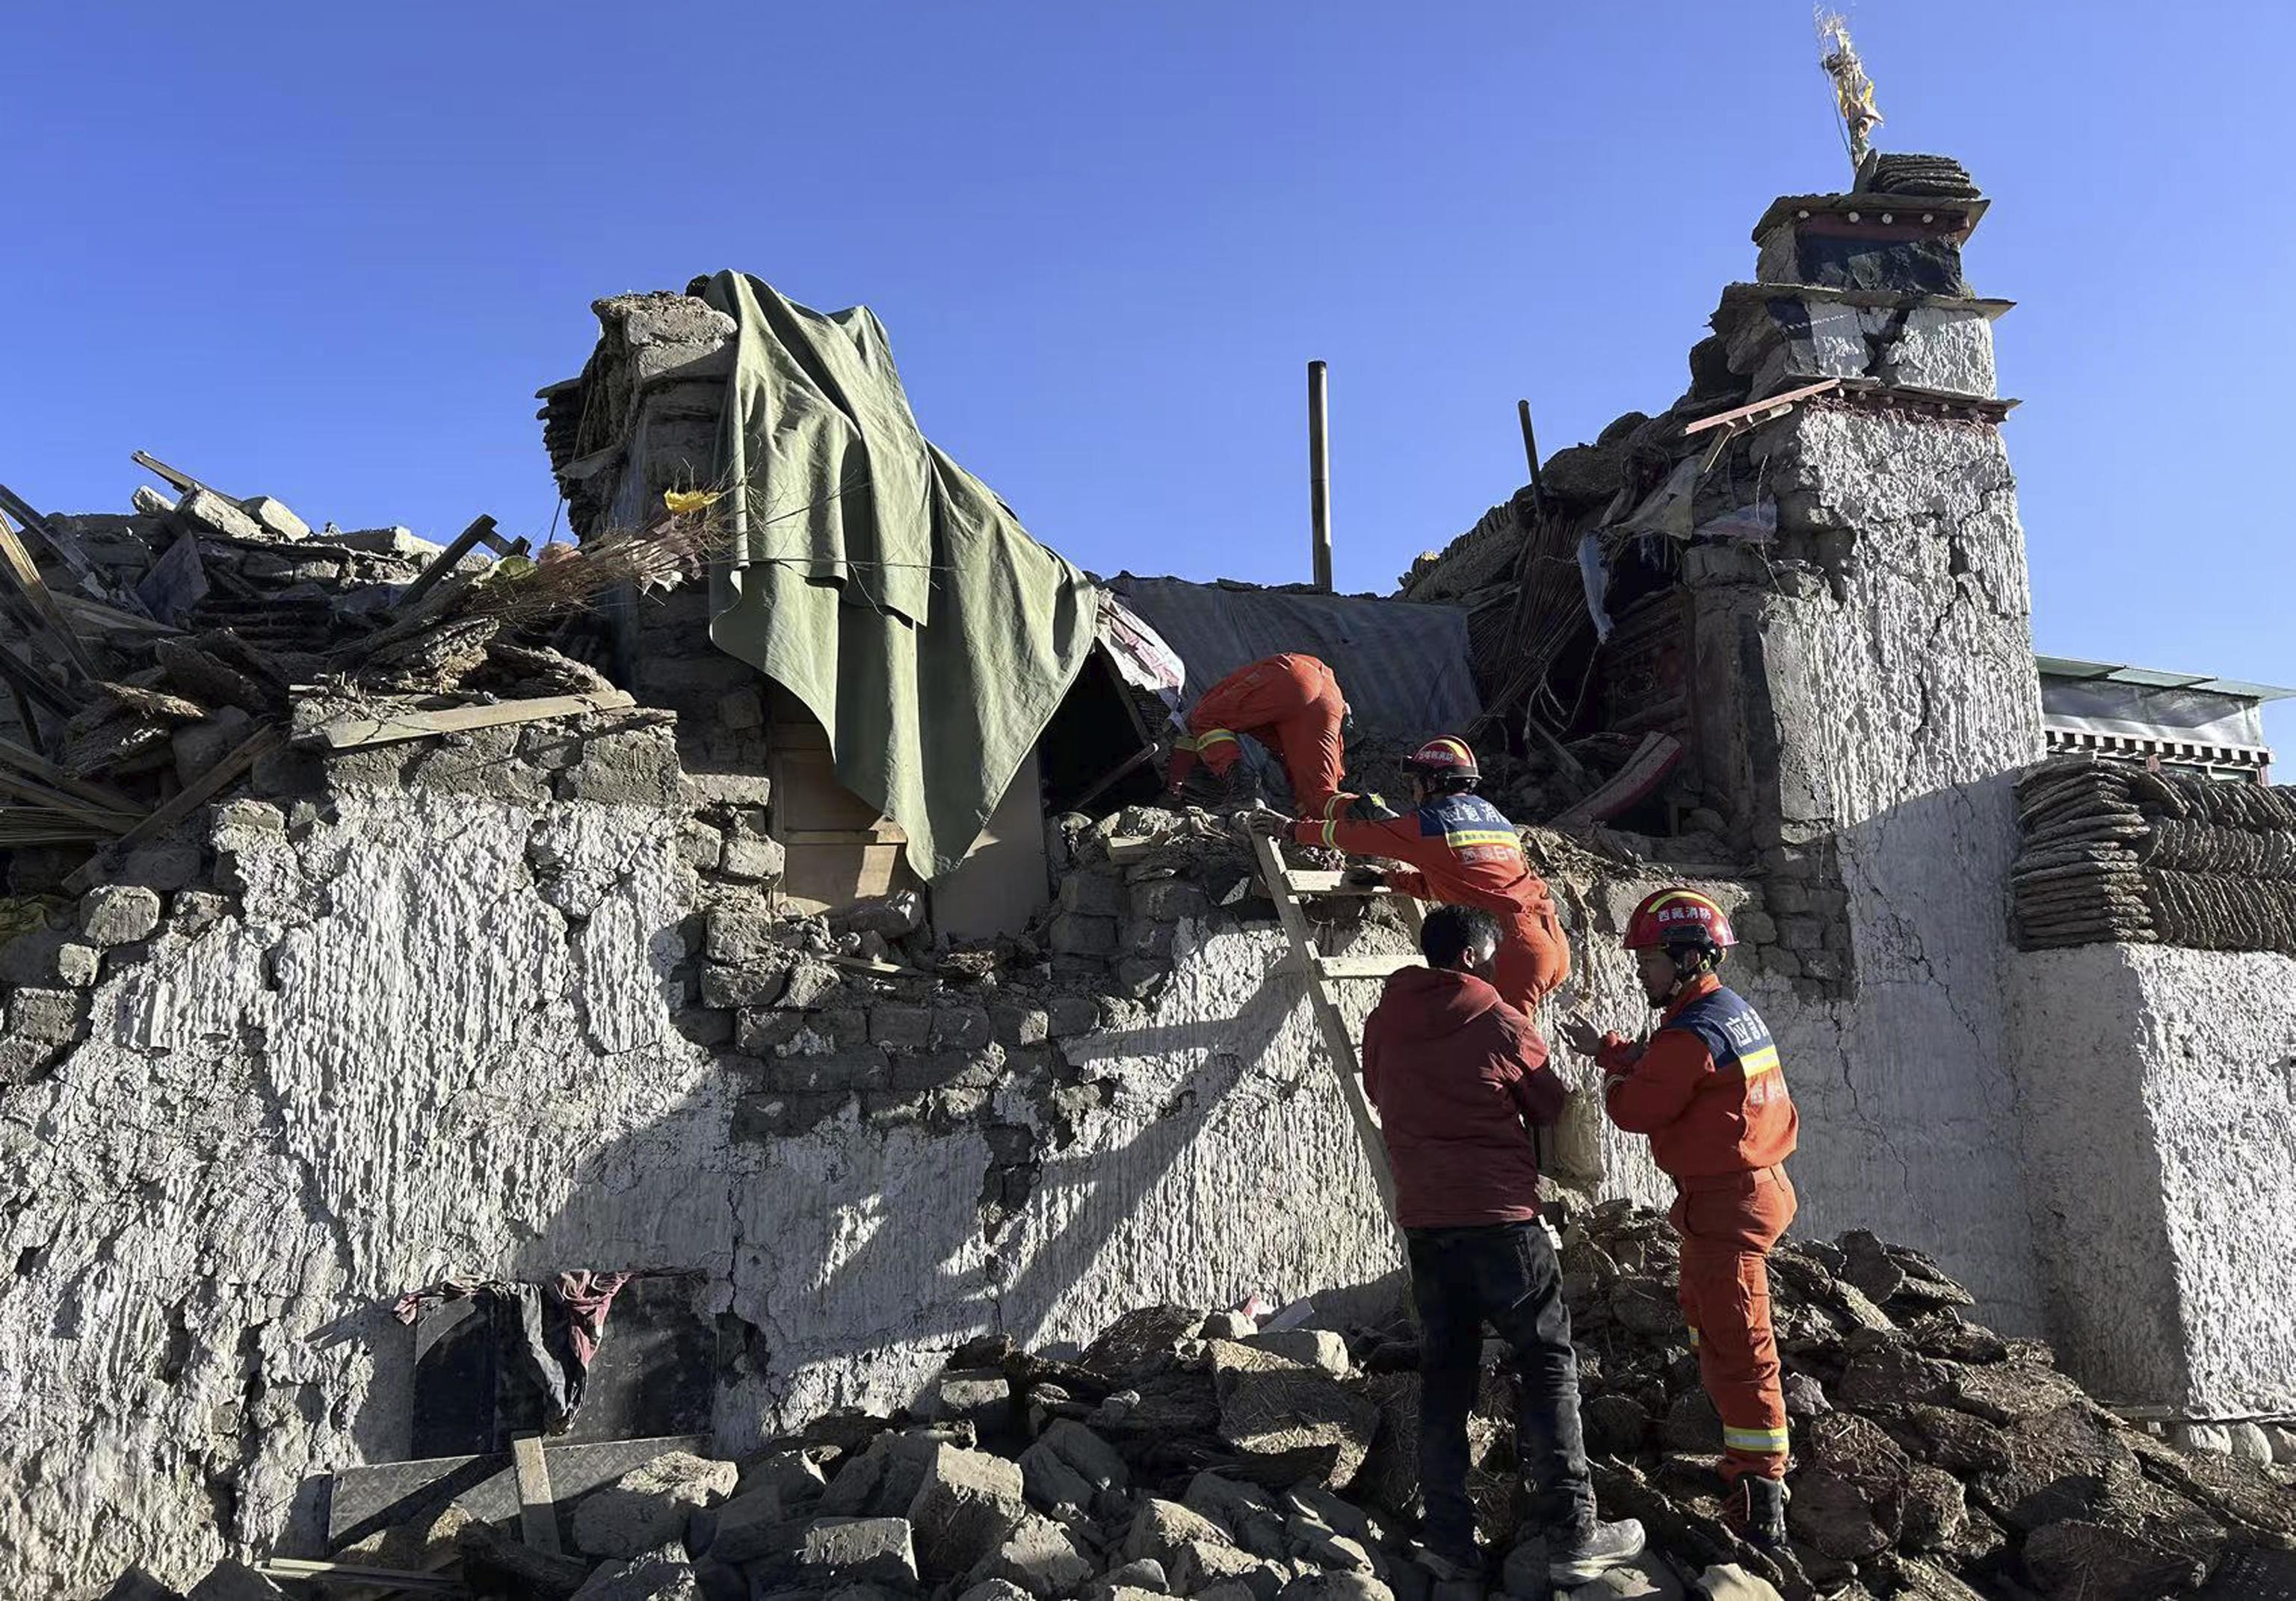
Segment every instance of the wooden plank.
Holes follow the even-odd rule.
[[[1655,733],[1647,735],[1623,768],[1601,787],[1546,824],[1548,827],[1566,832],[1587,827],[1616,816],[1653,792],[1681,759],[1682,746],[1671,735]]]
[[[302,738],[301,743],[321,743],[334,750],[344,750],[527,722],[589,711],[624,709],[636,704],[627,692],[611,690],[588,694],[535,698],[475,706],[398,712],[379,717],[341,717],[331,720]]]
[[[68,592],[53,592],[62,612],[81,627],[99,632],[124,632],[151,637],[179,635],[183,630],[152,619],[137,616],[111,606]]]
[[[1751,419],[1762,413],[1788,408],[1794,405],[1840,388],[1842,382],[1840,378],[1827,378],[1801,388],[1775,394],[1731,410],[1721,412],[1685,425],[1683,430],[1684,436],[1687,437],[1742,419]]]
[[[255,1571],[269,1579],[314,1583],[329,1582],[452,1595],[467,1593],[461,1579],[445,1574],[332,1561],[273,1557],[255,1564]]]
[[[210,769],[120,838],[111,850],[120,852],[166,833],[250,768],[257,760],[283,742],[283,735],[276,727],[266,727],[226,755]],[[102,858],[96,858],[83,866],[66,878],[64,888],[72,894],[83,893],[96,882]]]
[[[1366,1161],[1390,1219],[1396,1217],[1396,1194],[1393,1176],[1377,1121],[1364,1089],[1357,1043],[1317,973],[1310,966],[1303,976],[1311,1014],[1325,1043],[1342,1099],[1355,1121]],[[1263,878],[1275,902],[1281,924],[1302,963],[1316,958],[1313,931],[1299,901],[1285,882],[1286,869],[1275,840],[1255,833],[1252,842]]]
[[[32,661],[17,651],[8,641],[0,638],[0,679],[4,679],[12,688],[62,717],[70,718],[82,708],[45,676]]]
[[[0,483],[0,509],[13,518],[44,543],[77,578],[110,592],[80,546],[76,538],[55,528],[45,517],[7,487]]]
[[[79,799],[0,768],[0,792],[107,833],[123,835],[130,832],[141,817],[140,809],[131,804],[125,808],[93,807]]]
[[[1383,979],[1396,972],[1423,965],[1422,958],[1414,955],[1335,956],[1317,954],[1313,956],[1314,970],[1324,979]]]
[[[1166,839],[1157,836],[1117,837],[1110,842],[1107,852],[1109,861],[1119,865],[1128,865],[1144,859],[1168,842]]]
[[[1295,892],[1304,897],[1350,897],[1376,898],[1398,893],[1382,883],[1349,883],[1345,871],[1292,868],[1287,870],[1287,881]]]
[[[182,493],[201,490],[216,494],[235,505],[239,503],[196,479],[162,462],[141,450],[131,453],[131,460]]]
[[[401,617],[416,612],[422,599],[440,582],[454,572],[460,561],[494,532],[495,520],[489,515],[480,515],[439,554],[403,593],[393,611]]]
[[[521,1508],[521,1537],[529,1547],[556,1555],[561,1550],[554,1498],[548,1467],[540,1435],[527,1432],[512,1437]]]

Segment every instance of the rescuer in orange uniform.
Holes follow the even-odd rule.
[[[1412,813],[1398,817],[1389,812],[1376,796],[1339,795],[1324,817],[1294,824],[1289,833],[1300,842],[1406,862],[1412,870],[1368,875],[1405,895],[1487,909],[1499,920],[1501,936],[1492,982],[1503,999],[1527,1014],[1570,974],[1570,951],[1546,885],[1529,867],[1516,827],[1488,800],[1474,793],[1480,769],[1464,741],[1444,735],[1426,743],[1404,764],[1412,782]]]
[[[1203,798],[1224,792],[1241,756],[1240,735],[1249,735],[1274,751],[1284,768],[1300,816],[1324,816],[1344,776],[1344,737],[1349,718],[1347,705],[1332,670],[1317,658],[1303,654],[1280,654],[1247,664],[1208,688],[1184,720],[1186,732],[1176,741],[1167,784],[1170,791]],[[1212,776],[1213,784],[1189,781],[1199,763]]]
[[[1566,1040],[1602,1066],[1607,1115],[1621,1129],[1648,1135],[1655,1161],[1675,1181],[1678,1194],[1669,1217],[1681,1237],[1678,1294],[1706,1387],[1723,1422],[1726,1453],[1720,1465],[1732,1517],[1759,1546],[1784,1544],[1788,1432],[1769,1301],[1767,1252],[1794,1217],[1797,1198],[1782,1164],[1795,1147],[1799,1116],[1786,1089],[1775,1043],[1754,1007],[1720,982],[1716,971],[1736,941],[1725,911],[1710,898],[1685,887],[1646,897],[1630,920],[1624,945],[1636,955],[1640,981],[1661,1020],[1645,1046],[1569,1021],[1560,1030]]]

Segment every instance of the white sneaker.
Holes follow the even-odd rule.
[[[1565,1588],[1594,1580],[1611,1568],[1634,1559],[1644,1550],[1645,1534],[1637,1520],[1627,1519],[1611,1523],[1595,1523],[1585,1535],[1575,1539],[1561,1535],[1549,1535],[1548,1577],[1552,1584]]]

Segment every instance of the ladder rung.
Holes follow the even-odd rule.
[[[1359,979],[1383,978],[1398,971],[1423,965],[1418,956],[1398,955],[1367,956],[1330,956],[1318,954],[1313,957],[1315,970],[1318,977],[1325,979]]]
[[[1296,894],[1305,896],[1349,896],[1374,897],[1393,893],[1382,884],[1353,884],[1346,882],[1344,873],[1335,870],[1287,869],[1285,875],[1285,883]]]

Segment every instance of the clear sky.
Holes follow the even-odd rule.
[[[1337,570],[1342,588],[1387,590],[1414,554],[1460,532],[1523,477],[1514,400],[1530,398],[1548,450],[1674,398],[1721,284],[1752,275],[1751,225],[1772,195],[1839,187],[1847,169],[1800,0],[1693,4],[20,4],[0,31],[8,308],[0,480],[54,510],[126,509],[140,447],[240,495],[275,493],[311,520],[448,535],[478,512],[539,535],[555,510],[530,394],[578,369],[594,336],[590,300],[733,266],[824,308],[865,301],[883,318],[925,431],[1000,491],[1037,535],[1090,568],[1280,580],[1308,577],[1302,367],[1331,362]],[[2046,5],[1871,0],[1848,9],[1886,117],[1882,145],[1957,155],[1996,200],[1966,262],[1977,290],[2022,302],[1999,327],[2003,390],[2026,402],[2006,425],[2032,556],[2038,646],[2051,653],[2296,683],[2289,495],[2276,473],[2296,353],[2296,231],[2276,80],[2296,52],[2296,8],[2257,5],[2202,21],[2126,0]]]

